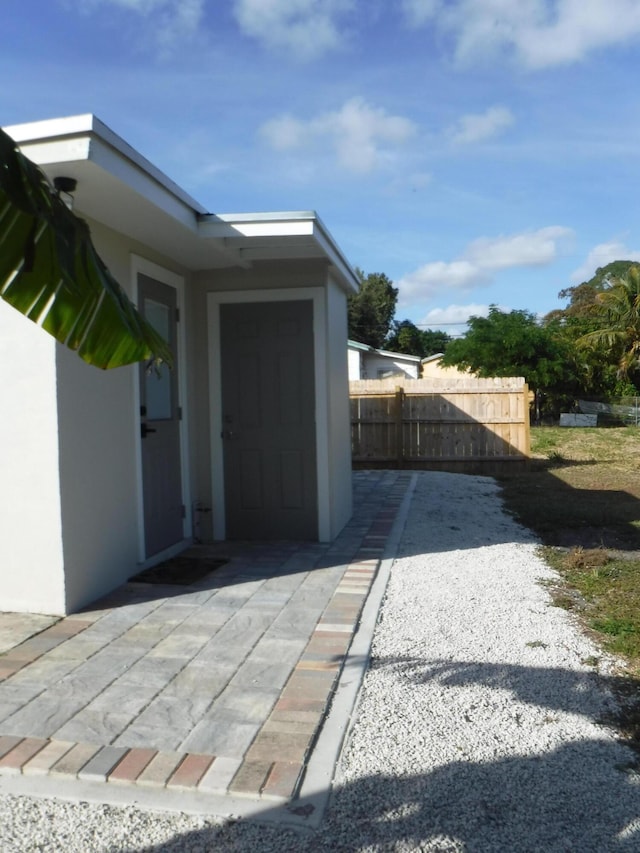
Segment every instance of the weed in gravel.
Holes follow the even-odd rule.
[[[564,583],[553,587],[552,594],[556,605],[565,607],[570,602],[568,609],[576,611],[576,596],[581,600],[580,614],[587,628],[596,633],[600,642],[608,652],[625,657],[628,663],[629,671],[640,675],[640,561],[623,559],[611,556],[599,549],[587,550],[575,549],[567,553],[552,549],[544,549],[544,558],[559,574]]]

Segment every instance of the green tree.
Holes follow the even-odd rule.
[[[12,139],[0,129],[0,297],[93,365],[108,368],[143,360],[172,363],[172,356],[168,346],[139,313],[98,255],[92,243],[88,226],[65,206],[40,169],[20,152]]]
[[[421,330],[413,323],[410,320],[406,319],[401,321],[394,321],[389,335],[384,344],[385,348],[391,351],[406,354],[423,357],[423,343]]]
[[[580,284],[563,290],[559,294],[559,298],[568,300],[567,306],[550,312],[544,319],[544,325],[553,330],[553,334],[563,340],[574,366],[581,393],[593,396],[622,395],[633,392],[633,386],[629,387],[629,378],[634,373],[621,369],[620,335],[615,347],[611,338],[601,332],[610,324],[602,300],[606,303],[609,297],[605,296],[616,282],[624,279],[630,271],[639,269],[637,263],[629,260],[620,260],[598,268],[591,279]]]
[[[423,343],[423,357],[437,354],[444,353],[452,340],[451,336],[440,330],[434,330],[429,329],[422,330],[421,334]]]
[[[393,321],[392,329],[384,345],[386,349],[396,352],[418,356],[422,358],[438,353],[442,353],[451,339],[445,332],[430,330],[420,330],[411,320],[406,319],[401,321]]]
[[[640,267],[632,266],[620,276],[609,281],[607,286],[597,294],[590,315],[599,324],[596,329],[589,331],[578,339],[578,345],[588,349],[594,348],[607,350],[617,363],[617,378],[637,383],[640,379]]]
[[[492,304],[488,317],[471,316],[465,336],[450,343],[443,356],[443,364],[469,370],[482,377],[501,376],[523,376],[535,394],[536,406],[536,417],[540,415],[543,397],[547,398],[549,403],[559,394],[569,393],[575,387],[575,380],[566,348],[561,340],[547,327],[539,323],[535,315],[523,310],[504,312]]]
[[[360,287],[358,293],[348,297],[348,333],[350,339],[378,348],[382,347],[388,335],[395,312],[398,294],[398,289],[394,287],[392,282],[384,273],[371,273],[366,275],[357,267],[356,272],[360,280]]]

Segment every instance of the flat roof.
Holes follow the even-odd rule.
[[[358,277],[342,251],[316,212],[312,210],[227,213],[219,214],[210,212],[92,113],[4,127],[27,157],[41,167],[50,179],[60,176],[75,178],[74,209],[78,214],[102,223],[155,249],[190,269],[201,269],[235,266],[248,267],[255,261],[281,259],[321,259],[328,262],[347,291],[358,290]]]

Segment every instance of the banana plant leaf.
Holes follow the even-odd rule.
[[[105,369],[142,361],[172,365],[173,359],[167,343],[145,320],[109,271],[94,247],[87,223],[72,213],[54,190],[42,170],[20,152],[12,139],[0,129],[0,297],[92,365]]]

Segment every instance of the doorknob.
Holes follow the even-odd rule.
[[[155,433],[157,430],[153,428],[148,427],[146,423],[141,423],[141,437],[144,438],[150,433]]]
[[[233,438],[234,434],[233,431],[229,430],[223,430],[221,434],[221,438],[226,439],[224,438],[229,439]]]

